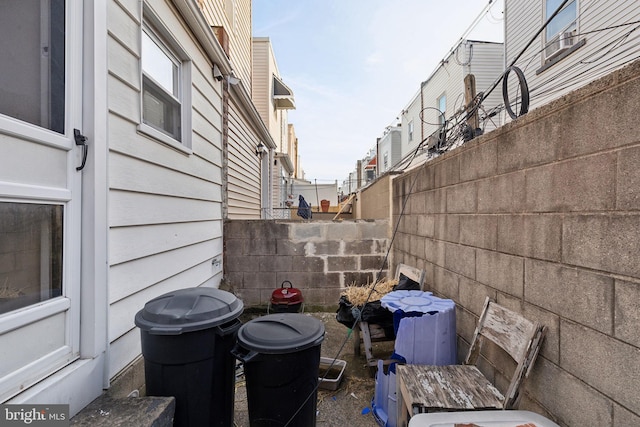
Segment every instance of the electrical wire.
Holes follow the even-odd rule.
[[[573,86],[573,83],[561,84],[551,87],[544,87],[564,73],[569,69],[564,69],[562,72],[558,73],[530,89],[530,96],[532,100],[538,98],[538,92],[544,89],[544,96],[549,96],[555,93],[559,93],[568,87]],[[545,23],[520,53],[512,62],[512,65],[519,61],[532,44],[534,40],[538,37],[558,12],[569,0],[565,0],[552,16]],[[627,23],[612,25],[597,29],[583,32],[576,34],[577,37],[584,35],[597,33],[620,28],[640,23],[640,20],[635,20]],[[494,82],[491,88],[482,95],[477,108],[468,111],[467,118],[476,113],[478,109],[504,77],[503,72]],[[539,54],[546,48],[542,47],[524,58],[526,65],[520,68],[525,72],[535,59],[539,58]],[[598,3],[597,0],[589,2],[583,2],[579,10],[579,15],[575,18],[577,20]],[[487,5],[471,26],[465,32],[465,34],[475,27],[485,12],[489,13],[493,2],[492,0]],[[490,112],[481,120],[484,127],[486,120],[490,120],[495,126],[495,122],[491,118],[501,111]],[[520,101],[521,97],[518,93],[513,99],[516,104]],[[436,126],[440,124],[432,123],[423,120],[423,123]],[[461,125],[461,120],[451,126],[452,128]],[[607,56],[602,54],[603,57],[589,62],[596,62]],[[357,180],[349,180],[344,183],[355,183]],[[608,54],[615,49],[613,47],[605,54]],[[504,105],[501,105],[499,110],[504,109]],[[581,74],[582,78],[587,75]],[[457,43],[456,48],[460,45]],[[571,67],[579,65],[575,64]],[[623,63],[628,63],[628,60]],[[601,72],[596,75],[601,75]],[[635,31],[637,27],[632,30]],[[625,44],[621,42],[620,45]]]
[[[596,60],[586,60],[600,53],[599,51],[595,51],[581,60],[573,63],[538,83],[535,87],[531,88],[531,93],[537,97],[538,93],[548,97],[574,85],[573,81],[576,77],[580,77],[584,80],[598,76],[603,75],[611,69],[619,67],[620,64],[612,64],[610,68],[597,69],[594,67],[587,68],[583,71],[572,75],[571,81],[563,81],[554,86],[550,86],[551,83],[558,80],[560,76],[597,62]],[[610,56],[612,60],[618,57],[621,57],[627,53],[636,50],[640,42],[634,44],[628,45],[626,49],[620,51]],[[617,39],[604,46],[609,48],[606,55],[612,54],[616,47],[620,47],[626,43],[619,43],[621,39]],[[631,32],[622,36],[626,39]],[[604,56],[601,55],[597,60],[601,60]],[[640,26],[633,28],[635,32]],[[629,62],[638,58],[630,58]]]
[[[537,38],[544,30],[548,25],[568,2],[570,0],[564,0],[555,11],[546,21],[534,35],[526,45],[507,68],[508,69],[514,66],[520,58],[533,43]],[[489,96],[502,80],[504,73],[497,79],[489,90],[485,92],[482,98],[480,103]]]
[[[465,62],[461,62],[458,57],[458,54],[460,50],[460,47],[462,47],[462,43],[457,46],[459,47],[455,49],[454,60],[458,66],[466,66],[470,65],[471,62],[473,57],[473,44],[469,44],[469,57]]]

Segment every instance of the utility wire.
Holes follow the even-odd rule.
[[[515,58],[507,68],[508,69],[515,65],[516,63],[525,52],[534,42],[537,38],[545,29],[548,25],[557,15],[561,10],[568,2],[570,0],[564,0],[560,5],[555,11],[546,21],[543,25],[534,35],[527,44]],[[502,80],[505,74],[506,73],[502,73],[500,77],[499,77],[488,91],[484,93],[480,100],[480,103],[489,96]]]

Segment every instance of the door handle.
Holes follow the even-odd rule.
[[[87,137],[81,134],[80,130],[74,128],[74,134],[75,144],[78,146],[82,146],[83,152],[82,162],[80,166],[76,167],[76,171],[80,171],[80,170],[84,169],[86,162],[88,152]]]

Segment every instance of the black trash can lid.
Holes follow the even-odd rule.
[[[252,320],[243,325],[238,332],[237,340],[239,345],[255,352],[266,354],[283,354],[301,351],[314,346],[320,345],[324,338],[325,328],[322,321],[307,315],[295,313],[280,313],[263,316]]]
[[[142,310],[135,315],[135,324],[143,330],[148,331],[152,334],[179,334],[211,328],[230,322],[240,316],[243,310],[243,303],[234,295],[228,292],[213,288],[198,287],[177,290],[160,296],[147,302]]]

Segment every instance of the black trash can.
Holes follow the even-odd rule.
[[[316,418],[318,376],[319,370],[321,344],[324,338],[325,328],[320,320],[303,314],[293,313],[281,313],[267,315],[251,320],[241,327],[238,333],[236,346],[232,351],[235,356],[244,363],[250,427],[279,427],[287,424],[291,427],[306,427],[315,426]]]
[[[200,287],[183,289],[168,293],[149,301],[135,316],[135,323],[141,330],[142,353],[144,357],[146,389],[147,396],[173,396],[177,399],[173,426],[181,427],[190,426],[233,426],[235,381],[235,358],[231,353],[236,341],[236,333],[242,324],[238,318],[243,313],[243,303],[231,293],[217,289]]]

